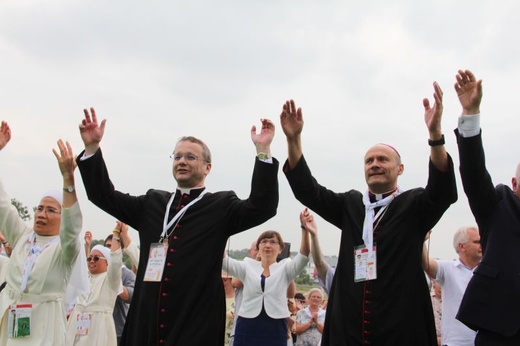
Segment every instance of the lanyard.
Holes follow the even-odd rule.
[[[164,238],[168,238],[169,234],[167,234],[167,230],[178,220],[184,215],[188,208],[200,200],[206,194],[207,190],[204,190],[199,196],[183,208],[168,222],[169,215],[170,209],[176,194],[176,190],[172,195],[166,207],[165,215],[163,223],[163,231],[160,237],[159,243],[161,243]]]
[[[38,256],[47,248],[51,245],[55,243],[59,240],[59,236],[57,236],[50,241],[42,247],[35,245],[35,241],[36,235],[34,231],[29,235],[28,242],[30,243],[29,252],[25,260],[22,274],[21,287],[20,287],[22,292],[25,290],[28,282],[28,280],[34,266],[34,264]]]

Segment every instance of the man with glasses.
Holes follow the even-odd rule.
[[[270,145],[274,136],[274,124],[266,119],[262,119],[262,128],[259,134],[254,126],[251,130],[251,137],[257,152],[253,175],[251,193],[247,199],[241,201],[233,191],[208,192],[205,186],[205,179],[212,169],[211,153],[205,143],[194,137],[183,137],[177,143],[173,152],[173,176],[178,186],[174,192],[151,189],[139,196],[125,194],[115,189],[109,177],[100,146],[105,131],[105,119],[99,123],[93,108],[84,111],[85,115],[80,126],[80,132],[86,150],[78,156],[78,163],[89,199],[100,208],[138,231],[140,239],[141,251],[133,300],[128,315],[122,338],[123,345],[224,345],[225,307],[224,291],[221,279],[221,261],[227,239],[232,235],[263,223],[276,214],[278,200],[277,161],[270,156]],[[201,310],[205,314],[201,320]]]
[[[435,103],[432,108],[428,99],[423,100],[425,121],[429,134],[430,155],[428,184],[424,187],[401,191],[398,185],[398,177],[405,171],[400,155],[395,148],[386,144],[377,144],[367,151],[364,158],[364,169],[367,188],[364,192],[353,190],[337,193],[319,184],[312,174],[303,154],[301,142],[303,119],[301,108],[296,108],[294,101],[288,101],[284,104],[280,119],[288,144],[288,159],[283,169],[295,196],[299,201],[342,231],[338,262],[330,293],[323,336],[322,345],[419,345],[424,346],[437,344],[433,313],[426,279],[421,267],[421,249],[425,235],[438,221],[447,208],[456,201],[457,196],[453,163],[445,149],[441,128],[442,108],[442,92],[438,84],[434,82],[434,95]],[[371,119],[375,125],[378,119]]]
[[[35,213],[33,227],[28,226],[20,217],[17,210],[11,205],[11,200],[0,183],[0,228],[13,248],[6,275],[6,285],[0,294],[0,345],[64,345],[66,320],[64,304],[66,287],[74,264],[80,251],[81,245],[79,237],[82,225],[82,215],[78,204],[74,187],[74,156],[70,145],[60,140],[58,142],[59,151],[53,149],[63,178],[63,191],[52,191],[45,193],[39,203]],[[11,138],[11,132],[7,122],[2,122],[0,129],[0,151],[4,148]]]

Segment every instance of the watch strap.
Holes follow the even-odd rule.
[[[444,145],[445,143],[445,138],[443,134],[439,140],[434,140],[428,139],[428,142],[429,146],[437,146]]]

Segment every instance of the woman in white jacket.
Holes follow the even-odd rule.
[[[291,281],[295,279],[307,264],[310,251],[310,242],[308,233],[305,229],[306,219],[310,215],[306,208],[300,215],[300,219],[302,226],[302,239],[299,252],[293,259],[286,258],[277,263],[277,256],[282,252],[284,245],[281,235],[275,231],[265,231],[259,237],[256,244],[261,260],[246,258],[242,261],[237,261],[226,256],[223,260],[223,270],[243,281],[243,299],[239,310],[234,340],[234,346],[263,346],[267,345],[276,346],[287,346],[287,325],[286,318],[291,316],[287,306],[286,292]]]

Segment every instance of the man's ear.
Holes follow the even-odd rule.
[[[398,169],[398,175],[402,175],[404,171],[404,164],[400,163],[402,164],[399,164]]]
[[[205,176],[206,176],[210,173],[212,166],[212,164],[210,163],[206,163],[206,165]]]

